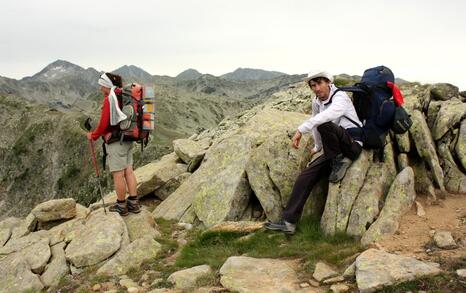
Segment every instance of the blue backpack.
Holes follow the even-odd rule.
[[[383,149],[387,133],[392,128],[397,107],[392,98],[392,90],[387,84],[387,82],[394,83],[395,78],[393,72],[388,68],[384,66],[379,66],[365,70],[360,82],[348,87],[340,87],[339,90],[353,93],[353,103],[359,119],[363,122],[362,128],[356,122],[351,120],[356,127],[347,129],[348,133],[354,138],[363,142],[363,147],[367,149]]]

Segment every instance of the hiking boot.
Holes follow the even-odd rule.
[[[121,216],[125,216],[128,215],[128,208],[126,202],[122,203],[116,202],[114,204],[109,207],[109,211],[112,212],[118,212]]]
[[[134,213],[139,213],[141,211],[140,206],[139,200],[137,198],[134,200],[132,200],[128,198],[126,202],[127,202],[127,208],[129,212]]]
[[[276,231],[281,231],[285,233],[286,234],[292,235],[294,234],[296,229],[296,225],[285,221],[283,220],[279,220],[281,221],[273,222],[268,222],[264,224],[264,227],[269,230]]]
[[[346,157],[345,158],[342,154],[338,154],[331,162],[331,173],[329,176],[329,181],[333,183],[336,183],[342,180],[345,175],[347,170],[353,161]]]

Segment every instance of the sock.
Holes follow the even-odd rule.
[[[130,196],[129,195],[128,200],[137,200],[138,199],[137,196],[138,195],[134,196]]]
[[[117,203],[122,204],[126,202],[126,200],[122,200],[122,201],[118,199],[117,198]]]

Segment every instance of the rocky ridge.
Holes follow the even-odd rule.
[[[312,146],[312,139],[307,136],[299,150],[290,149],[290,137],[309,111],[309,91],[303,84],[297,84],[288,89],[275,94],[269,102],[222,121],[216,128],[205,130],[185,140],[175,141],[175,151],[148,166],[136,170],[139,196],[156,195],[163,190],[165,200],[151,213],[142,213],[147,220],[137,219],[138,223],[148,221],[149,235],[157,235],[154,219],[164,218],[207,228],[228,221],[277,219],[287,199],[295,177],[310,159],[307,149]],[[451,193],[464,194],[465,179],[463,149],[464,102],[458,98],[458,92],[451,86],[407,84],[402,86],[406,101],[406,109],[412,116],[415,124],[406,135],[391,135],[384,150],[385,160],[379,162],[371,151],[366,151],[350,168],[342,182],[336,184],[330,183],[313,192],[305,209],[305,214],[322,215],[321,224],[323,231],[329,234],[344,232],[361,238],[362,245],[374,245],[385,236],[396,233],[402,215],[411,208],[417,196],[425,197],[427,201],[435,202]],[[114,214],[105,214],[99,201],[79,216],[77,211],[57,213],[53,206],[69,209],[69,205],[58,200],[37,208],[24,219],[10,218],[0,222],[0,234],[3,245],[0,249],[0,259],[6,267],[10,262],[18,268],[13,276],[7,268],[2,275],[5,293],[18,288],[37,290],[50,285],[41,279],[54,259],[70,262],[69,271],[76,273],[88,266],[98,265],[101,273],[107,273],[107,268],[118,268],[110,274],[123,274],[131,267],[137,267],[145,256],[154,258],[159,248],[153,237],[131,238],[131,234],[141,234],[122,219]],[[336,292],[352,282],[343,280],[354,278],[360,292],[373,292],[384,287],[425,276],[441,274],[440,265],[385,252],[381,249],[369,249],[358,256],[353,264],[342,275],[324,264],[316,265],[315,279],[331,287]],[[235,256],[228,259],[219,271],[222,286],[229,290],[241,292],[256,292],[280,288],[297,292],[319,292],[320,288],[312,287],[312,281],[301,283],[293,264],[275,263],[282,260],[255,259],[242,256]],[[450,234],[440,233],[432,235],[440,249],[455,249]],[[126,261],[127,250],[137,251],[136,246],[146,253],[132,263]],[[52,218],[56,221],[64,220],[49,230],[39,230]],[[204,267],[199,273],[187,272],[186,280],[199,277],[208,270]],[[432,93],[440,89],[442,98],[451,95],[452,99],[436,100]],[[68,272],[68,268],[57,269],[61,277]],[[171,278],[176,285],[183,272]],[[52,249],[56,244],[58,251],[53,259]],[[105,202],[111,202],[115,195],[109,194]],[[43,212],[53,210],[52,217],[47,217]],[[27,282],[19,284],[13,279],[21,279]],[[321,202],[328,192],[326,203]],[[128,291],[135,286],[127,285]],[[265,280],[262,285],[256,280]],[[283,279],[277,284],[278,276]]]

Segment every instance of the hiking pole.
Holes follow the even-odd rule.
[[[99,169],[97,163],[95,151],[94,146],[92,139],[89,139],[89,145],[93,159],[93,163],[96,171],[96,175],[98,183],[100,194],[101,199],[102,201],[105,214],[107,214],[104,200],[103,195],[102,188],[100,180],[100,174]],[[87,118],[84,124],[85,128],[89,131],[91,130],[91,126],[90,124],[91,118]]]

